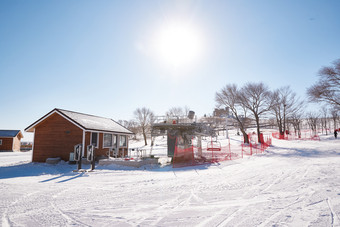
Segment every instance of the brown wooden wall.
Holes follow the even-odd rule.
[[[82,142],[83,131],[81,129],[58,114],[55,113],[50,116],[38,124],[35,128],[34,142],[33,149],[33,162],[45,162],[47,158],[61,157],[62,160],[69,161],[69,154],[74,151],[74,146]]]
[[[13,151],[20,151],[21,145],[21,138],[18,134],[18,136],[14,137],[13,142]]]
[[[3,151],[12,151],[13,145],[13,138],[1,138],[0,136],[0,138],[2,141],[2,145],[0,145],[0,150]]]

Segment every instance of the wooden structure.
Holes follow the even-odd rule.
[[[74,146],[78,144],[82,144],[82,151],[83,157],[86,157],[86,152],[85,148],[90,144],[94,144],[96,151],[96,156],[107,156],[109,150],[113,150],[117,151],[118,156],[123,157],[127,155],[128,151],[128,135],[134,134],[132,132],[116,122],[112,119],[95,116],[56,108],[48,113],[25,129],[26,132],[34,132],[33,153],[32,162],[45,162],[47,158],[52,158],[59,157],[65,161],[69,161],[70,155],[74,150]]]
[[[0,151],[20,151],[21,140],[23,137],[23,135],[20,130],[0,130]]]

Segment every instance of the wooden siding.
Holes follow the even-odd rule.
[[[0,138],[2,141],[2,145],[0,145],[0,151],[12,151],[13,145],[13,138],[4,137],[6,138],[1,137]]]
[[[21,145],[21,140],[20,142],[21,138],[18,134],[18,136],[14,137],[13,142],[13,151],[20,151]]]
[[[54,113],[43,121],[38,124],[35,128],[34,142],[33,153],[33,162],[45,162],[47,158],[59,157],[63,160],[68,161],[69,159],[69,154],[74,151],[74,145],[82,143],[83,130],[67,120],[63,117],[56,113]]]

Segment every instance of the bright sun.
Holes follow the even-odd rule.
[[[202,50],[202,45],[201,38],[197,32],[193,28],[180,25],[173,25],[163,28],[161,31],[158,38],[157,47],[162,59],[171,66],[176,68],[193,63],[200,55]]]

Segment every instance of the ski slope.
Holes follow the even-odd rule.
[[[53,165],[37,163],[30,163],[31,153],[0,153],[0,202],[1,226],[173,226],[340,226],[340,139],[336,140],[330,136],[321,136],[321,141],[282,141],[273,139],[273,145],[264,154],[208,165],[174,169],[170,166],[149,166],[138,168],[113,166],[98,166],[94,172],[84,173],[74,173],[75,166],[64,163]],[[163,144],[156,146],[153,152],[159,155],[166,152],[163,139]],[[142,146],[136,143],[131,145]]]

